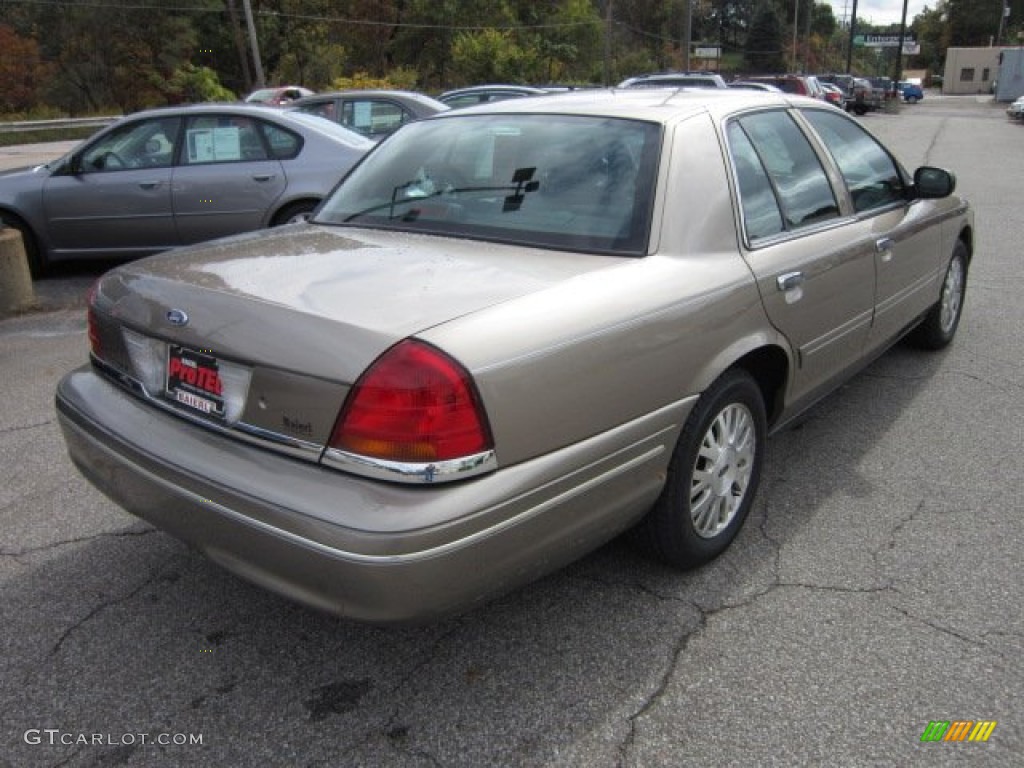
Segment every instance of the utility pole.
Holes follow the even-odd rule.
[[[692,26],[692,8],[693,0],[686,0],[686,12],[683,19],[684,26],[682,38],[683,38],[684,58],[684,71],[690,71],[691,67]]]
[[[254,63],[256,78],[256,87],[261,88],[266,85],[260,56],[255,26],[251,7],[250,0],[242,0],[247,24]]]
[[[794,0],[793,33],[792,53],[790,71],[793,73],[797,73],[797,56],[798,34],[798,18],[799,4],[800,0]]]
[[[908,0],[904,0],[901,21],[898,43],[895,72],[893,83],[894,95],[898,90],[898,84],[903,78],[903,49],[906,33],[906,26],[908,7]]]
[[[611,46],[612,24],[612,12],[613,0],[606,0],[604,47],[604,85],[607,87],[611,85]]]
[[[857,8],[858,0],[853,0],[852,10],[850,20],[849,45],[848,44],[846,67],[846,74],[851,74],[855,32],[856,28]]]

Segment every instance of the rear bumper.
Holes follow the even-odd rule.
[[[421,621],[463,610],[551,571],[597,547],[636,521],[657,497],[675,438],[692,404],[690,398],[578,445],[488,475],[443,486],[403,486],[363,479],[238,442],[149,407],[86,367],[68,374],[57,387],[56,410],[72,461],[93,484],[125,509],[200,550],[236,574],[307,605],[360,620],[380,623]]]

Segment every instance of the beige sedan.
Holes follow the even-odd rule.
[[[470,607],[563,565],[631,528],[656,556],[683,569],[698,566],[725,550],[744,522],[756,493],[767,437],[904,335],[933,350],[950,343],[958,327],[974,241],[973,215],[946,171],[928,166],[910,174],[860,123],[820,101],[766,92],[639,90],[574,92],[449,112],[404,126],[359,164],[308,223],[182,249],[120,267],[98,281],[89,309],[90,364],[67,375],[58,386],[57,408],[71,457],[89,479],[127,510],[199,548],[237,574],[312,606],[375,623],[422,620]]]

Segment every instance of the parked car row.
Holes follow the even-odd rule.
[[[88,302],[89,363],[63,377],[55,397],[59,422],[73,463],[108,497],[247,579],[314,607],[372,622],[420,621],[470,608],[580,557],[629,528],[654,556],[678,568],[695,568],[724,552],[739,532],[757,494],[768,432],[789,422],[906,333],[928,350],[947,346],[957,333],[974,246],[974,216],[948,171],[933,166],[910,172],[859,121],[815,98],[735,90],[627,88],[499,101],[409,122],[377,145],[348,131],[354,155],[373,147],[306,222],[178,249],[116,268],[101,277]],[[63,190],[121,177],[120,204],[137,212],[148,194],[177,188],[174,174],[203,170],[208,181],[237,163],[253,186],[280,182],[286,159],[326,164],[341,151],[326,128],[345,130],[316,116],[251,107],[209,107],[135,115],[40,174]],[[186,175],[194,218],[221,200]],[[69,227],[89,216],[64,199],[48,213]],[[136,226],[169,218],[165,211],[134,217]]]
[[[728,82],[719,74],[711,72],[662,72],[631,77],[619,83],[618,88],[655,87],[701,87],[780,91],[824,100],[846,111],[860,115],[883,108],[887,99],[896,93],[889,78],[877,78],[869,79],[837,74],[816,75],[792,74],[756,75],[744,76]],[[900,82],[898,90],[905,102],[912,103],[923,99],[923,91],[919,85],[907,82]]]
[[[40,275],[51,262],[102,255],[135,257],[210,238],[293,221],[309,214],[342,176],[370,147],[405,124],[453,109],[527,97],[549,96],[575,87],[492,84],[449,90],[436,99],[419,93],[399,90],[356,90],[316,93],[299,86],[265,87],[247,96],[246,104],[183,107],[146,112],[130,116],[96,135],[66,157],[42,167],[0,176],[0,221],[22,231],[33,274]],[[708,72],[664,72],[634,76],[617,84],[622,89],[673,87],[758,90],[808,96],[858,114],[880,108],[886,83],[872,84],[847,75],[757,75],[727,83],[719,74]],[[921,99],[920,87],[901,82],[900,89],[906,102]],[[331,129],[304,114],[335,123]]]

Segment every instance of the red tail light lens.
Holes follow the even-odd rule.
[[[87,294],[87,332],[91,351],[97,358],[101,357],[101,351],[100,334],[97,320],[93,306],[96,294],[98,290],[98,279],[91,287]]]
[[[492,444],[483,409],[470,376],[460,364],[433,346],[414,340],[406,340],[389,349],[357,381],[343,407],[330,442],[331,447],[357,455],[389,461],[412,463],[427,463],[468,457],[489,450]]]

